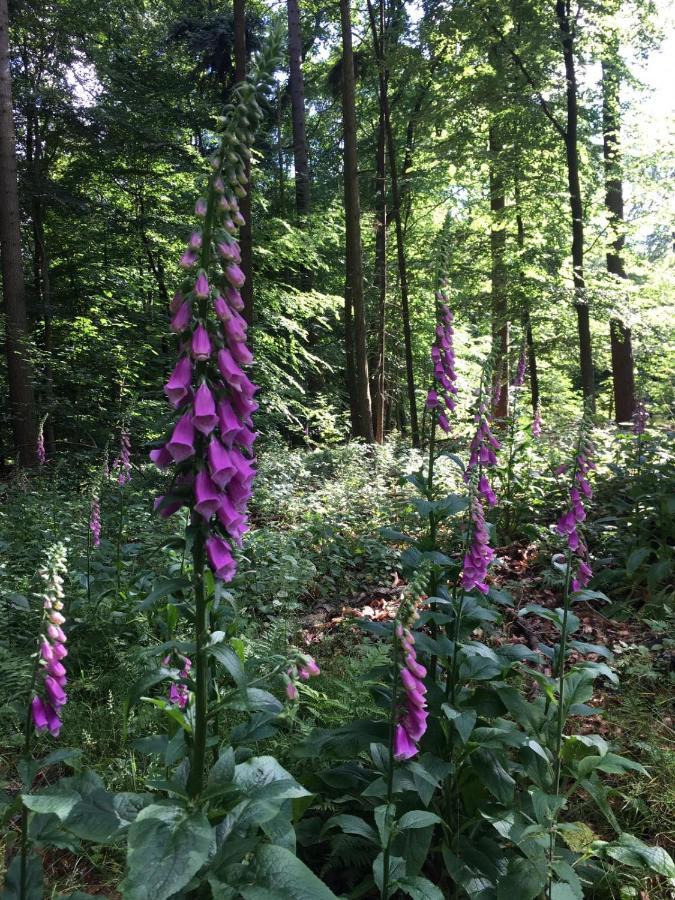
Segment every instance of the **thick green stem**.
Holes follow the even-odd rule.
[[[24,743],[22,757],[29,768],[28,764],[31,759],[31,750],[33,734],[32,719],[32,701],[40,665],[40,651],[38,646],[31,678],[25,725]],[[26,806],[22,806],[20,829],[21,836],[20,845],[20,900],[26,900],[27,896],[28,831],[28,810]],[[26,785],[29,791],[32,785]]]
[[[392,696],[389,723],[389,752],[386,801],[387,807],[387,823],[388,825],[389,809],[392,803],[393,791],[394,767],[394,746],[397,711],[397,700],[399,676],[398,669],[398,639],[395,623],[394,628],[392,661],[393,679]],[[381,896],[382,900],[387,900],[389,893],[389,867],[391,839],[388,835],[386,845],[383,849],[383,879]]]
[[[195,529],[193,552],[193,582],[195,601],[195,717],[190,774],[187,787],[191,797],[196,797],[201,793],[203,786],[207,733],[208,705],[208,661],[206,652],[208,643],[208,611],[204,581],[205,561],[204,535],[200,524],[194,521]]]
[[[429,451],[429,457],[427,481],[427,500],[432,503],[434,494],[433,485],[435,457],[435,436],[437,420],[437,412],[435,407],[431,413]],[[429,544],[431,549],[436,549],[436,535],[437,523],[434,511],[429,510]],[[437,655],[435,654],[430,658],[429,673],[432,681],[435,682],[438,662]],[[437,588],[436,581],[432,580],[429,585],[429,595],[434,596]],[[433,621],[431,629],[432,638],[436,640],[438,633],[438,625]],[[431,609],[436,610],[438,605],[434,604]]]

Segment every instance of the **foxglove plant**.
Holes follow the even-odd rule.
[[[100,547],[101,525],[100,497],[96,491],[92,496],[90,507],[90,512],[89,529],[91,537],[91,542],[94,547]]]
[[[447,413],[455,410],[457,393],[453,336],[454,336],[453,315],[448,305],[446,290],[448,282],[445,277],[441,276],[436,296],[438,307],[438,322],[435,329],[435,338],[431,351],[431,356],[434,372],[434,386],[429,390],[426,401],[426,407],[435,413],[435,421],[447,435],[451,431]],[[434,427],[434,417],[432,417],[432,432]]]
[[[119,486],[122,486],[131,481],[131,463],[130,456],[131,450],[130,437],[127,427],[123,426],[120,437],[120,443],[119,454],[113,462],[113,470],[118,473],[117,478]]]
[[[225,116],[219,119],[220,134],[219,147],[210,159],[211,171],[206,192],[195,204],[196,222],[180,262],[186,274],[171,304],[171,328],[179,338],[179,358],[163,390],[176,413],[176,420],[163,441],[149,454],[159,468],[174,470],[170,488],[155,504],[161,516],[169,516],[182,507],[189,507],[195,598],[195,712],[189,792],[193,797],[202,791],[207,727],[208,665],[206,654],[208,635],[208,612],[204,576],[207,563],[216,579],[229,583],[238,568],[233,548],[240,545],[248,527],[246,509],[256,471],[252,448],[256,435],[252,425],[256,388],[244,370],[254,361],[246,342],[247,323],[241,314],[244,307],[240,289],[244,282],[236,231],[243,223],[238,200],[246,195],[246,167],[255,130],[263,115],[256,96],[265,87],[277,62],[278,46],[271,46],[262,54],[248,79],[237,84]]]
[[[46,453],[44,435],[44,425],[46,420],[46,416],[41,419],[38,426],[38,430],[36,446],[36,454],[38,461],[41,466],[46,463]]]
[[[650,416],[642,400],[641,399],[638,403],[632,416],[632,433],[638,437],[645,432]]]
[[[66,687],[67,683],[66,671],[62,661],[67,655],[66,643],[67,639],[62,628],[65,622],[63,598],[63,576],[66,571],[66,551],[63,544],[58,544],[50,549],[46,566],[37,572],[43,583],[43,628],[40,636],[38,657],[32,687],[31,711],[33,724],[39,733],[48,730],[52,737],[58,737],[61,729],[60,711],[67,701]]]
[[[531,428],[532,434],[535,438],[539,438],[541,436],[543,424],[540,405],[537,405],[534,417]]]

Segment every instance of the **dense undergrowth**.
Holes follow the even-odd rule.
[[[301,703],[282,710],[278,727],[268,729],[263,716],[251,733],[244,711],[226,710],[217,728],[223,735],[246,727],[256,755],[271,754],[314,796],[304,820],[297,820],[298,852],[337,892],[354,889],[372,862],[368,840],[351,829],[331,834],[325,822],[362,804],[330,769],[365,764],[369,746],[354,735],[332,738],[352,722],[384,719],[378,672],[388,665],[389,644],[380,631],[394,615],[410,573],[401,534],[420,534],[419,507],[409,476],[421,468],[421,455],[393,443],[375,450],[357,445],[310,451],[269,446],[263,451],[252,509],[252,530],[245,540],[237,579],[220,594],[239,654],[261,675],[294,644],[312,654],[321,665],[322,676],[299,686]],[[187,565],[174,521],[154,518],[150,502],[163,478],[145,465],[135,468],[129,485],[100,479],[100,459],[82,458],[77,466],[51,462],[35,476],[1,484],[0,537],[2,552],[3,679],[0,685],[0,707],[4,725],[2,773],[10,797],[17,791],[16,767],[20,752],[37,618],[34,575],[49,544],[63,540],[68,552],[67,598],[71,685],[61,744],[82,750],[82,764],[96,771],[109,791],[142,791],[167,771],[150,753],[162,739],[155,708],[140,697],[161,698],[164,688],[143,680],[167,640],[190,637],[176,610],[184,603],[176,585]],[[575,825],[568,844],[613,838],[610,822],[645,842],[672,851],[675,820],[675,724],[672,706],[674,646],[672,576],[673,458],[665,435],[653,431],[636,458],[632,436],[597,429],[598,491],[588,535],[596,570],[594,585],[611,601],[587,600],[581,638],[597,647],[586,658],[603,661],[605,652],[613,655],[620,682],[601,677],[586,701],[607,711],[604,719],[591,708],[580,732],[601,736],[615,753],[626,753],[646,770],[608,768],[605,816],[583,789],[571,798],[564,818]],[[550,636],[521,613],[529,605],[558,606],[562,579],[550,562],[558,543],[548,510],[559,507],[562,495],[555,469],[566,449],[564,438],[542,445],[526,437],[519,448],[508,516],[495,514],[497,555],[492,584],[512,599],[499,619],[491,615],[469,622],[468,639],[482,638],[490,648],[533,648]],[[61,841],[43,857],[50,892],[114,893],[125,869],[122,849]],[[669,897],[666,879],[621,865],[621,858],[597,878],[591,897]],[[442,494],[459,488],[462,477],[454,455],[465,450],[450,440],[436,471]],[[92,547],[88,527],[92,483],[100,483],[102,531],[100,548]],[[458,551],[457,525],[450,519],[440,525],[439,543],[451,556]],[[67,771],[59,761],[44,772],[37,786],[50,784]],[[34,750],[37,759],[53,750],[53,741],[42,736]],[[5,851],[16,841],[15,825],[5,833]],[[517,684],[524,677],[515,672],[508,678]],[[536,663],[546,672],[546,657]]]

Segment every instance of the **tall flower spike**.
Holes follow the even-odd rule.
[[[113,463],[113,470],[117,471],[118,475],[118,484],[121,486],[131,481],[130,443],[130,436],[126,427],[123,427],[121,433],[119,454]]]
[[[435,330],[435,338],[431,352],[434,375],[434,385],[428,392],[426,403],[428,409],[437,411],[437,422],[446,434],[450,432],[450,424],[446,413],[454,411],[456,404],[455,396],[457,392],[455,367],[453,315],[448,305],[448,300],[445,290],[447,283],[445,279],[441,278],[439,289],[436,293],[438,304],[438,323]]]
[[[413,601],[403,600],[399,609],[399,621],[394,628],[399,652],[399,666],[396,676],[399,680],[399,700],[396,712],[397,720],[394,730],[393,741],[394,758],[398,761],[409,759],[418,753],[418,743],[426,732],[428,716],[426,698],[427,689],[424,680],[427,674],[426,668],[417,661],[414,635],[411,628],[418,615]]]
[[[90,519],[89,526],[92,537],[92,543],[94,547],[98,547],[100,544],[101,526],[100,511],[100,503],[98,495],[94,494],[92,497],[90,509]]]
[[[637,405],[632,417],[632,433],[637,436],[642,434],[645,432],[650,416],[642,400],[640,400]]]
[[[62,661],[67,656],[66,637],[62,629],[65,619],[63,613],[64,603],[63,577],[66,572],[66,551],[64,545],[59,543],[50,548],[47,554],[47,564],[37,572],[42,581],[43,621],[43,632],[40,636],[38,654],[38,677],[35,684],[35,692],[31,700],[31,713],[34,726],[39,733],[48,731],[52,737],[58,737],[61,729],[61,710],[67,701],[66,687],[67,683],[66,669]]]
[[[584,439],[577,456],[572,485],[569,489],[569,503],[566,510],[557,522],[556,529],[559,534],[566,537],[569,550],[579,558],[579,564],[572,578],[571,586],[573,591],[578,591],[587,586],[593,573],[588,558],[588,549],[583,539],[583,535],[579,533],[579,527],[586,518],[585,500],[590,500],[592,496],[592,489],[588,479],[588,473],[596,467],[591,457],[594,450],[592,442],[588,439]]]
[[[216,578],[228,582],[235,576],[237,563],[233,551],[247,529],[247,504],[256,470],[251,450],[255,437],[250,416],[258,406],[253,399],[257,389],[243,369],[254,361],[246,342],[246,323],[239,313],[244,307],[239,289],[245,282],[236,230],[243,222],[236,198],[246,196],[244,171],[254,133],[263,116],[257,98],[270,82],[281,53],[281,34],[273,31],[246,80],[235,86],[226,117],[219,120],[222,133],[219,151],[210,158],[211,169],[206,192],[195,203],[195,223],[182,261],[187,270],[171,309],[173,317],[171,327],[179,336],[179,359],[164,389],[170,403],[178,410],[176,422],[168,429],[163,446],[155,447],[150,458],[161,468],[178,468],[170,490],[155,502],[160,515],[167,516],[187,505],[203,536],[207,561]]]
[[[532,434],[535,438],[539,438],[541,436],[543,424],[541,414],[541,410],[539,405],[537,405],[534,418],[532,424]]]

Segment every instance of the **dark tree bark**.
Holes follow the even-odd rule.
[[[538,378],[537,360],[531,318],[530,303],[523,271],[525,243],[525,232],[520,199],[519,181],[516,176],[515,186],[517,241],[519,256],[521,303],[521,316],[522,326],[525,334],[530,380],[531,400],[533,412],[535,413],[540,401],[540,394]]]
[[[304,82],[302,70],[302,51],[298,0],[287,0],[289,69],[290,73],[289,81],[291,101],[295,182],[296,215],[301,219],[309,214],[311,207],[310,180],[305,122],[305,105]]]
[[[8,15],[7,0],[0,0],[0,251],[2,259],[2,268],[5,332],[5,348],[14,441],[19,463],[25,467],[37,464],[37,430],[32,368],[28,345],[29,339],[25,300],[25,289],[22,259],[16,156],[16,138],[14,126],[9,62]]]
[[[501,141],[497,133],[497,126],[493,123],[489,129],[490,183],[490,206],[492,217],[490,235],[491,257],[492,343],[495,363],[493,381],[494,394],[496,401],[494,405],[494,415],[499,418],[505,418],[508,413],[509,362],[508,358],[510,325],[508,315],[506,266],[505,265],[506,231],[504,218],[505,208],[505,193],[501,154],[503,149]]]
[[[397,258],[401,299],[401,308],[404,339],[404,349],[412,447],[420,447],[420,441],[414,375],[407,267],[402,219],[396,148],[391,120],[387,77],[385,48],[377,41],[377,29],[372,4],[369,0],[368,7],[370,21],[376,53],[383,53],[377,60],[384,77],[381,81],[381,103],[384,114],[391,187],[392,213],[395,224],[397,244]]]
[[[584,398],[594,409],[594,373],[589,310],[585,288],[584,259],[584,232],[583,207],[580,180],[578,142],[578,102],[576,74],[574,21],[571,16],[569,0],[556,0],[556,12],[561,38],[566,79],[567,123],[564,132],[570,205],[572,220],[572,249],[573,279],[578,326],[582,388]]]
[[[387,265],[387,195],[386,172],[386,123],[383,99],[387,89],[386,79],[387,75],[383,67],[380,67],[378,82],[379,110],[376,155],[375,204],[375,283],[378,299],[377,332],[377,350],[374,387],[373,406],[375,441],[380,444],[384,443],[385,425],[385,385],[386,337]],[[373,38],[377,59],[384,59],[385,21],[385,0],[379,0],[377,28],[373,29]],[[371,26],[375,25],[372,18]]]
[[[612,238],[606,256],[607,272],[615,278],[623,280],[627,278],[623,257],[623,251],[625,242],[623,190],[620,139],[620,75],[618,67],[618,38],[613,34],[602,63],[603,119],[603,141],[605,176],[605,202]],[[615,419],[617,423],[630,422],[635,408],[634,366],[632,349],[631,330],[618,316],[610,318],[610,336],[613,382]]]
[[[569,0],[556,0],[556,13],[561,39],[566,78],[566,93],[567,121],[565,127],[558,119],[520,56],[509,43],[503,33],[482,9],[481,14],[501,44],[507,50],[516,66],[532,89],[540,107],[561,138],[565,146],[568,178],[568,187],[572,224],[572,249],[573,279],[578,326],[581,376],[584,397],[594,409],[594,374],[589,312],[585,290],[584,267],[584,238],[583,207],[580,183],[578,144],[578,103],[575,58],[575,35]]]
[[[252,186],[250,180],[250,162],[247,160],[245,168],[247,179],[247,189],[245,197],[241,198],[239,202],[240,209],[245,221],[239,232],[239,240],[242,260],[241,265],[246,280],[241,290],[242,298],[244,302],[244,316],[249,324],[253,322],[254,309],[253,300],[252,234],[251,211],[251,196]],[[234,24],[234,41],[235,81],[239,82],[245,80],[247,58],[245,0],[233,0]]]

